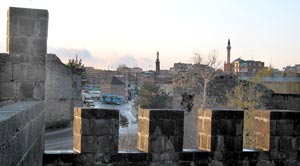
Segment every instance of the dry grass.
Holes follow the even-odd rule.
[[[244,118],[244,122],[243,139],[243,148],[248,148],[246,149],[250,148],[250,149],[254,148],[254,118],[253,111],[245,111]]]

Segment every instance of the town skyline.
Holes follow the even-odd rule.
[[[54,53],[65,62],[71,58],[75,58],[76,53],[86,66],[91,66],[102,69],[115,69],[120,64],[125,64],[130,67],[139,66],[146,70],[155,69],[156,51],[160,52],[161,69],[168,69],[178,62],[191,63],[191,58],[196,51],[205,54],[214,49],[219,50],[219,61],[226,62],[227,41],[230,37],[232,47],[231,54],[231,61],[240,58],[247,60],[265,61],[265,67],[270,65],[280,69],[286,66],[300,63],[300,40],[299,23],[296,18],[300,13],[300,2],[296,1],[281,2],[277,1],[251,1],[246,2],[232,1],[145,1],[142,2],[133,0],[124,2],[115,0],[107,2],[103,1],[79,1],[73,2],[67,1],[56,3],[52,1],[20,0],[5,1],[1,0],[0,13],[1,28],[0,33],[0,52],[6,52],[6,14],[9,6],[48,9],[50,14],[48,39],[48,53]]]

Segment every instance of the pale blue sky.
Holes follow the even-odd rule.
[[[219,51],[219,59],[224,62],[226,58],[226,51],[227,39],[231,38],[232,52],[231,60],[238,58],[259,60],[264,61],[266,65],[272,64],[276,68],[281,68],[285,66],[300,63],[300,1],[295,0],[189,0],[111,0],[77,1],[73,0],[0,0],[0,52],[5,52],[6,24],[6,12],[9,6],[48,9],[49,17],[48,52],[55,53],[64,61],[77,53],[86,65],[104,69],[114,68],[122,62],[130,66],[140,66],[146,69],[153,69],[157,49],[160,53],[162,68],[166,69],[170,67],[176,62],[191,62],[191,57],[196,50],[204,54],[215,48]]]

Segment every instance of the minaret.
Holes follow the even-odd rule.
[[[78,61],[77,55],[76,53],[76,58],[75,62],[77,65]]]
[[[227,64],[231,63],[230,62],[230,52],[231,48],[230,43],[230,39],[228,39],[227,52]]]
[[[228,39],[227,53],[227,64],[230,64],[230,52],[231,48],[230,43],[230,39]]]
[[[159,73],[160,71],[160,65],[159,56],[159,52],[157,50],[157,54],[156,65],[156,72]]]

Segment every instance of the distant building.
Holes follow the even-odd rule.
[[[193,69],[193,64],[189,63],[184,63],[178,62],[180,63],[174,63],[174,64],[171,70],[173,74],[177,74],[178,72],[185,71],[189,71]]]
[[[244,60],[240,58],[237,59],[230,64],[232,64],[231,66],[233,70],[233,73],[238,76],[252,76],[256,74],[256,73],[264,68],[264,62],[258,61],[248,60]]]
[[[296,64],[293,66],[287,66],[283,68],[283,75],[286,76],[296,76],[300,77],[300,64]]]
[[[121,81],[121,80],[114,76],[111,77],[111,82],[107,84],[103,84],[101,87],[101,92],[102,96],[104,94],[108,94],[119,95],[125,98],[126,94],[126,87],[125,83]]]
[[[252,76],[256,74],[256,73],[264,68],[264,62],[251,60],[244,60],[240,58],[237,59],[230,63],[230,54],[231,49],[230,40],[228,40],[227,53],[227,61],[224,65],[224,72],[228,74],[233,74],[239,76]]]
[[[85,67],[86,73],[86,78],[87,80],[86,85],[94,86],[98,86],[98,87],[103,84],[109,83],[113,75],[117,75],[118,73],[117,71],[113,71],[107,70],[96,69],[92,67]]]

